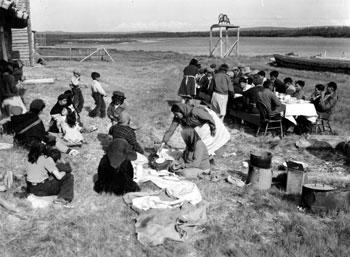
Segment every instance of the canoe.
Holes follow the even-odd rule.
[[[308,57],[290,56],[286,55],[274,54],[274,58],[276,62],[279,66],[297,69],[311,70],[318,71],[328,71],[346,73],[350,73],[350,59],[340,58],[315,57]]]

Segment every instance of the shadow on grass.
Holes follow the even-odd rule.
[[[98,132],[97,138],[100,142],[103,150],[106,151],[108,147],[108,146],[112,141],[112,139],[107,135],[109,134],[99,133]]]
[[[170,107],[171,106],[174,104],[182,102],[179,100],[166,100],[166,101]]]

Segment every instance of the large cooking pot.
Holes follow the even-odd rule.
[[[270,152],[264,151],[251,151],[250,154],[250,164],[256,167],[267,169],[268,169],[271,167],[272,155]]]

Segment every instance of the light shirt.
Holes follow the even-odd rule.
[[[58,170],[54,161],[51,157],[40,156],[37,161],[36,163],[32,163],[28,162],[27,167],[27,181],[31,182],[32,183],[39,183],[49,178],[49,173],[53,173]]]
[[[93,80],[93,82],[91,86],[92,93],[96,93],[97,92],[102,95],[105,96],[107,95],[103,88],[102,89],[102,85],[96,80]]]

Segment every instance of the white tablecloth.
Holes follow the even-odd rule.
[[[295,124],[297,124],[296,119],[295,121],[295,116],[305,116],[311,123],[315,123],[318,116],[314,105],[310,103],[284,103],[285,107],[285,112],[284,117],[289,120]]]

